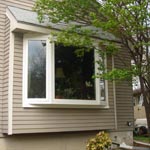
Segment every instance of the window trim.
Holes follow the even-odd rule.
[[[48,63],[49,65],[48,60],[49,62],[48,58],[50,54],[49,53],[48,49],[50,46],[50,44],[47,39],[49,37],[47,36],[41,35],[43,36],[33,35],[25,34],[23,38],[23,106],[25,106],[32,103],[48,103],[50,98],[49,97],[50,94],[48,94],[48,90],[49,88],[51,92],[51,81],[47,79],[49,75],[48,66],[49,68]],[[30,40],[45,40],[46,42],[46,98],[36,98],[36,100],[33,98],[29,98],[27,97],[28,89],[28,74],[27,76],[28,70],[28,41]],[[50,84],[47,83],[49,83],[50,81]]]
[[[98,107],[108,108],[108,81],[105,80],[105,101],[100,100],[100,94],[101,96],[100,90],[101,92],[99,84],[100,83],[100,79],[98,78],[95,79],[95,94],[96,92],[95,100],[81,100],[61,99],[56,99],[55,96],[55,57],[54,52],[55,54],[55,49],[54,42],[51,42],[50,44],[49,39],[50,35],[41,35],[37,34],[33,35],[29,34],[25,34],[23,38],[23,95],[23,107],[66,107],[71,106],[79,108],[78,107],[78,106],[85,107],[85,108],[89,106]],[[28,74],[27,76],[28,70],[28,41],[30,40],[46,40],[46,98],[29,98],[27,97],[28,89]],[[95,51],[94,56],[95,61],[99,59]],[[97,73],[98,69],[98,65],[99,64],[95,63],[95,70]],[[105,58],[105,63],[107,66],[107,62]]]

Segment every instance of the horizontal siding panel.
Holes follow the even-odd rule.
[[[15,65],[14,68],[14,72],[17,72],[15,71],[20,70],[21,73],[22,71],[22,64],[18,64],[22,62],[17,62],[17,64],[15,60],[14,65]]]
[[[20,88],[22,87],[22,83],[18,82],[14,82],[13,85],[17,87],[21,87]]]
[[[18,73],[14,73],[15,78],[22,78],[22,74]]]
[[[30,9],[33,9],[31,7],[34,5],[35,1],[36,0],[25,0],[27,1],[21,0],[13,0],[13,3],[16,7],[16,4],[19,4],[19,7],[21,5],[25,7],[26,6],[30,7]],[[5,0],[5,4],[7,5],[12,4],[12,0]]]
[[[20,7],[20,8],[32,10],[33,4],[32,2],[31,4],[32,1],[28,3],[25,1],[20,2],[17,0],[15,0],[11,1],[13,0],[8,1],[4,0],[6,1],[3,1],[0,3],[4,5],[4,7],[7,6],[11,6]]]
[[[6,57],[6,60],[4,56],[5,61],[5,65],[4,63],[3,66],[4,73],[8,73],[9,69],[9,64],[8,63],[9,61]]]
[[[24,114],[25,117],[26,115],[30,117],[30,113],[33,114],[31,113],[35,114],[34,113],[38,115],[38,113],[41,113],[41,115],[43,114],[44,116],[46,112],[48,116],[61,115],[65,116],[63,115],[67,114],[68,116],[68,112],[70,115],[80,115],[82,112],[82,115],[87,115],[92,116],[93,114],[93,116],[97,115],[99,116],[101,114],[105,114],[107,119],[107,115],[111,113],[113,113],[113,108],[108,110],[108,109],[105,110],[101,109],[103,110],[99,109],[87,109],[89,110],[78,108],[74,109],[70,108],[63,109],[57,108],[46,108],[42,109],[36,108],[24,108],[20,107],[22,108],[18,108],[14,110],[14,114],[15,112],[17,113],[19,109],[20,114]],[[111,114],[110,116],[112,117]]]
[[[17,96],[22,95],[22,91],[21,90],[17,90],[16,92],[16,89],[13,93],[13,95],[19,95]],[[21,79],[20,83],[22,81]]]
[[[19,85],[15,86],[14,87],[14,95],[16,91],[22,91],[22,86],[17,86]],[[15,85],[16,85],[16,84],[15,83]]]
[[[3,89],[7,88],[8,88],[8,81],[4,82],[4,84]],[[5,90],[3,90],[3,91],[4,91]]]
[[[133,108],[133,104],[130,102],[127,101],[123,102],[125,101],[123,101],[117,102],[117,105],[125,105],[123,104],[127,105],[125,104],[132,106]]]
[[[3,95],[8,95],[8,90],[6,89],[3,90]]]
[[[121,82],[116,84],[116,95],[117,103],[116,101],[117,109],[117,114],[118,130],[120,131],[124,131],[133,129],[134,120],[133,119],[133,107],[132,90],[131,83],[123,81]],[[124,56],[123,57],[125,62],[129,65],[130,65],[130,58],[127,54],[127,51],[125,50],[123,51],[121,51],[120,57]],[[115,63],[115,68],[125,68],[125,67],[118,58],[117,60],[116,58]],[[127,126],[127,121],[131,121],[132,122],[132,126],[130,127]]]
[[[122,118],[124,119],[119,118],[119,119],[121,122],[120,124],[119,122],[119,127],[123,126],[127,128],[128,127],[127,122],[133,122],[134,121],[133,118]],[[132,124],[132,126],[133,126],[133,125]],[[129,127],[130,127],[130,126],[129,125]]]
[[[23,43],[22,42],[24,41],[20,40],[17,41],[17,38],[15,41],[15,53],[22,53],[23,51]],[[23,38],[22,36],[21,38]]]
[[[44,126],[42,125],[46,126],[45,125],[47,126],[51,124],[52,126],[53,124],[53,126],[58,124],[59,126],[61,120],[61,124],[66,124],[67,127],[69,125],[69,127],[71,123],[73,125],[80,124],[78,125],[82,124],[86,125],[84,124],[93,124],[94,122],[94,126],[96,124],[100,124],[100,125],[109,123],[112,123],[112,126],[113,124],[112,122],[115,120],[111,119],[108,121],[109,120],[104,121],[106,120],[101,120],[101,119],[96,121],[95,119],[91,120],[87,119],[88,120],[84,119],[80,119],[82,120],[76,119],[77,120],[72,120],[72,118],[70,119],[64,119],[54,120],[56,119],[52,120],[45,120],[44,122],[41,120],[36,120],[32,121],[32,120],[28,122],[23,120],[21,122],[19,121],[17,122],[16,120],[15,125],[25,125],[23,126],[37,124],[39,126]],[[68,123],[69,121],[69,124]]]
[[[45,129],[45,128],[41,130],[39,129],[33,128],[35,129],[27,129],[13,130],[13,133],[17,134],[24,133],[39,133],[54,132],[59,132],[74,131],[84,131],[82,130],[86,131],[97,130],[99,131],[100,130],[115,129],[112,127],[108,127],[110,126],[105,125],[105,127],[96,126],[88,127],[82,127],[70,128],[72,127],[66,128],[55,128],[51,129],[53,128],[49,129]]]
[[[130,109],[130,111],[132,107],[133,109],[133,105],[125,104],[126,103],[118,104],[117,102],[118,108],[118,110],[123,110],[121,111],[126,110]],[[125,108],[123,105],[130,107],[131,108]]]
[[[129,103],[133,104],[132,103],[132,99],[133,101],[132,95],[125,96],[127,95],[124,96],[122,95],[116,95],[117,97],[121,99],[121,100],[117,102],[118,104],[121,103],[126,103],[124,104]]]
[[[15,53],[14,57],[16,58],[17,57],[22,58],[22,56],[23,56],[22,52],[18,52],[16,53]],[[21,63],[22,61],[22,60],[21,58]],[[15,58],[15,60],[16,60],[16,59]]]
[[[23,62],[22,61],[18,61],[14,60],[14,66],[15,64],[14,71],[14,72],[19,71],[21,71],[17,73],[23,74],[22,73],[22,66]]]
[[[62,109],[56,108],[58,109],[53,109],[47,108],[47,109],[31,108],[22,108],[22,107],[18,109],[14,109],[14,112],[18,112],[19,109],[20,113],[24,113],[25,116],[27,113],[30,118],[30,113],[40,113],[42,114],[47,113],[47,115],[52,116],[55,114],[56,115],[63,115],[67,114],[68,116],[68,114],[72,115],[76,114],[80,115],[82,112],[82,115],[86,115],[89,116],[94,115],[95,117],[97,113],[99,115],[104,113],[105,111],[105,114],[113,113],[113,109],[88,109],[89,110],[85,109],[80,109],[82,108],[78,109],[80,108],[76,109],[74,109],[70,108],[72,109],[66,108],[67,109]],[[111,114],[110,116],[112,117]]]
[[[18,78],[14,77],[13,81],[16,82],[22,82],[22,78]]]
[[[22,56],[21,58],[19,57],[14,57],[14,60],[17,61],[22,62]]]
[[[27,128],[32,129],[36,128],[40,129],[44,129],[57,128],[67,128],[74,127],[72,128],[87,127],[92,127],[94,126],[105,127],[106,123],[109,124],[110,127],[110,123],[112,125],[114,124],[111,122],[98,123],[96,122],[92,124],[93,123],[85,123],[87,122],[83,123],[76,123],[78,122],[74,123],[69,123],[71,122],[64,124],[60,123],[56,124],[57,123],[52,124],[52,123],[46,125],[46,124],[41,125],[40,123],[40,125],[36,124],[31,124],[33,125],[28,124],[24,125],[17,125],[15,124],[13,128],[14,129],[29,129]]]
[[[34,116],[34,121],[38,121],[38,120],[42,121],[43,124],[43,120],[47,121],[47,120],[51,121],[50,120],[54,121],[52,120],[57,120],[57,123],[60,119],[60,121],[65,120],[71,120],[72,118],[72,117],[76,120],[82,119],[83,120],[93,120],[105,122],[106,121],[112,120],[112,117],[110,116],[103,117],[99,115],[99,116],[95,114],[96,115],[91,115],[89,114],[88,116],[85,114],[81,116],[80,114],[75,114],[69,115],[65,114],[55,115],[55,114],[54,112],[51,116],[46,113],[44,116],[43,113],[39,114],[38,113],[36,114],[33,113],[29,114],[30,113],[19,115],[14,113],[14,120],[19,121],[19,120],[22,121],[33,121],[33,117],[31,116]]]
[[[3,99],[7,99],[8,97],[8,95],[3,95]],[[7,103],[6,101],[5,103]],[[4,102],[3,101],[3,103],[4,103]]]

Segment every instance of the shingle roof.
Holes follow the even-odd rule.
[[[45,20],[44,22],[40,23],[38,20],[38,16],[36,12],[32,11],[19,8],[10,6],[8,8],[9,10],[16,20],[16,21],[21,23],[33,25],[37,26],[41,26],[46,28],[50,27],[48,28],[60,30],[64,29],[68,27],[68,24],[63,23],[59,23],[55,24],[51,22]],[[85,28],[89,28],[97,32],[97,34],[92,36],[94,37],[102,39],[106,39],[114,41],[119,41],[116,37],[109,33],[105,32],[100,29],[95,28],[95,27],[90,26]]]
[[[11,13],[15,18],[17,22],[21,22],[22,23],[35,25],[40,26],[46,27],[50,26],[52,28],[61,29],[63,25],[64,28],[66,25],[61,23],[55,24],[48,21],[45,21],[41,23],[39,22],[37,13],[33,11],[23,9],[15,7],[9,6],[8,7],[8,8]]]

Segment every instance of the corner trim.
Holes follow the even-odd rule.
[[[14,33],[10,32],[10,36],[9,51],[9,72],[8,87],[8,135],[12,135],[12,130],[13,126],[12,128],[13,124],[12,126],[13,109],[13,73],[14,57]]]

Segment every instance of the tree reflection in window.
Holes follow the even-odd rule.
[[[95,80],[91,78],[95,71],[94,63],[94,51],[92,50],[88,52],[85,52],[83,56],[82,57],[78,57],[76,54],[76,48],[74,47],[69,46],[65,46],[58,44],[60,45],[55,45],[55,98],[58,99],[68,99],[87,100],[95,100]]]
[[[46,41],[36,40],[31,40],[29,41],[28,42],[28,98],[45,98],[46,96]]]
[[[100,97],[101,99],[101,101],[105,101],[105,83],[104,79],[100,79],[100,88],[101,92],[99,93],[101,93]]]

